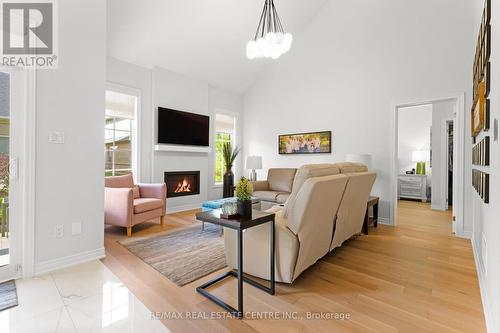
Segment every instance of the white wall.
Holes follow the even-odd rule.
[[[490,167],[473,167],[490,173],[490,204],[484,204],[478,195],[474,192],[471,199],[473,226],[472,238],[481,287],[483,304],[488,328],[488,332],[500,332],[500,243],[499,239],[500,231],[500,154],[500,144],[498,139],[494,139],[493,130],[494,121],[500,119],[500,42],[496,36],[500,36],[500,10],[498,10],[496,1],[492,1],[492,19],[491,23],[492,35],[492,51],[490,59],[491,65],[491,91],[489,96],[491,105],[491,128],[488,132],[479,134],[476,140],[480,140],[486,135],[491,136],[491,144]],[[475,33],[479,30],[481,15],[481,11],[483,7],[483,1],[476,0],[477,9],[475,17]],[[465,186],[471,188],[470,173]],[[471,143],[470,132],[466,141]]]
[[[107,81],[140,90],[142,103],[140,137],[141,182],[163,182],[163,171],[177,171],[200,170],[201,182],[199,195],[174,198],[167,200],[167,208],[170,212],[197,207],[205,200],[222,197],[222,187],[214,185],[214,153],[160,152],[153,151],[153,146],[156,142],[156,132],[157,106],[177,109],[211,116],[211,129],[210,138],[212,143],[215,121],[215,115],[218,111],[234,115],[237,119],[236,138],[237,144],[241,144],[242,99],[239,95],[227,92],[212,86],[205,82],[189,78],[181,74],[176,73],[157,67],[150,69],[134,65],[108,56]],[[235,164],[235,177],[239,177],[241,170],[241,158]]]
[[[103,185],[104,163],[103,145],[104,135],[103,130],[104,108],[105,62],[106,2],[98,0],[71,0],[58,2],[59,14],[59,68],[52,70],[41,70],[37,71],[36,90],[37,145],[36,160],[36,203],[35,226],[35,271],[49,269],[87,257],[103,254]],[[48,144],[48,131],[63,131],[65,135],[65,144]],[[71,222],[82,222],[82,234],[71,236]],[[55,225],[64,225],[64,238],[53,238],[52,232]]]
[[[431,186],[432,190],[431,205],[431,209],[448,210],[448,204],[447,198],[448,194],[447,181],[448,175],[448,166],[447,159],[448,157],[446,147],[448,143],[448,136],[443,136],[447,131],[445,121],[454,119],[455,101],[448,101],[444,102],[433,103],[432,120],[432,175]],[[466,135],[469,135],[470,131],[466,130]]]
[[[412,159],[412,152],[418,150],[430,150],[430,143],[432,120],[432,104],[401,108],[398,111],[398,152],[399,172],[402,174],[409,170],[416,169],[416,163]],[[427,173],[430,174],[431,170],[429,163],[427,163]]]
[[[380,214],[382,218],[389,218],[391,145],[391,118],[395,104],[432,100],[466,91],[466,110],[470,110],[472,78],[471,65],[473,60],[475,40],[475,21],[472,14],[475,4],[467,0],[413,1],[408,0],[396,1],[339,0],[328,2],[313,21],[296,35],[291,51],[272,64],[270,70],[245,94],[244,153],[262,155],[265,168],[280,166],[298,166],[304,163],[342,161],[347,153],[369,153],[373,155],[373,166],[378,176],[372,193],[381,196]],[[333,130],[333,155],[279,156],[277,152],[277,134],[307,131]],[[265,177],[266,169],[258,173],[260,178]]]
[[[241,113],[242,107],[242,101],[240,96],[229,93],[210,86],[208,83],[189,78],[183,75],[156,67],[152,71],[152,89],[153,121],[157,120],[157,107],[160,106],[190,112],[209,115],[211,119],[210,143],[213,147],[215,123],[215,113],[219,110],[230,111],[237,115]],[[214,160],[213,153],[207,153],[169,152],[159,151],[161,152],[153,152],[153,161],[152,182],[163,182],[164,171],[183,171],[200,170],[200,194],[196,195],[173,198],[167,200],[167,211],[174,211],[199,207],[202,202],[209,199],[222,197],[222,188],[214,186]],[[235,167],[235,179],[239,174],[239,168]],[[152,126],[156,133],[156,125]],[[237,161],[236,166],[240,165]]]

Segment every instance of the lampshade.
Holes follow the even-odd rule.
[[[412,152],[412,161],[415,162],[425,162],[430,160],[430,151],[428,150],[417,150]]]
[[[372,155],[368,154],[347,154],[345,160],[348,162],[354,162],[361,163],[365,165],[366,165],[369,170],[371,169],[372,157]]]
[[[246,168],[251,170],[255,170],[262,169],[262,157],[260,156],[247,156],[246,163]]]

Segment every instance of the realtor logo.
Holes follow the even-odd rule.
[[[2,4],[2,57],[1,65],[8,66],[48,68],[56,68],[57,57],[55,53],[56,48],[55,31],[55,4],[53,1],[21,2],[10,0],[5,0],[1,2]]]

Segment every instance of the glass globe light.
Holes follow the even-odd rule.
[[[246,52],[246,54],[249,59],[253,59],[257,57],[258,53],[258,47],[256,42],[252,40],[247,43]]]
[[[276,32],[278,33],[275,33],[276,39],[277,44],[281,44],[284,40],[284,34],[280,32]]]

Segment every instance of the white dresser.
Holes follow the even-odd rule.
[[[422,200],[422,202],[427,202],[427,175],[407,174],[400,174],[398,180],[398,199],[400,198],[415,199]]]

